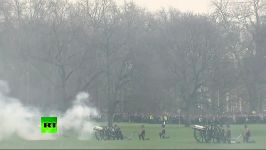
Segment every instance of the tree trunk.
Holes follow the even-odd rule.
[[[64,111],[65,110],[67,106],[65,105],[67,105],[66,102],[67,102],[66,93],[65,85],[64,84],[60,85],[59,90],[59,99],[58,100],[60,101],[55,103],[59,106],[56,106],[59,110]]]

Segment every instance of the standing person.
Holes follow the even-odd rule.
[[[230,125],[228,125],[226,126],[225,137],[225,143],[227,143],[231,144],[231,132]]]
[[[145,129],[143,124],[141,127],[141,130],[139,136],[139,140],[145,140]]]
[[[150,114],[149,119],[150,120],[149,123],[153,123],[153,120],[154,118],[152,114]]]
[[[164,115],[163,118],[163,124],[166,125],[166,123],[168,120],[168,119],[167,115]]]
[[[220,130],[219,137],[221,138],[218,138],[218,142],[221,143],[225,143],[226,142],[225,138],[226,140],[225,135],[225,130],[223,125],[221,123],[220,126]]]
[[[244,126],[243,137],[243,141],[244,143],[248,143],[251,135],[250,129],[248,128],[246,124]]]
[[[165,124],[162,124],[162,129],[160,133],[159,132],[160,139],[163,138],[164,140],[166,132],[165,128]]]
[[[119,140],[123,140],[123,135],[121,130],[120,127],[115,124],[114,129],[115,139]]]

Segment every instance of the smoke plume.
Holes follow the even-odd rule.
[[[71,131],[70,133],[76,134],[79,139],[87,139],[91,135],[94,124],[90,119],[90,116],[97,116],[97,110],[88,106],[89,97],[89,93],[82,92],[77,95],[75,100],[72,105],[64,114],[56,113],[52,113],[48,116],[57,116],[58,120],[57,122],[59,130],[57,134],[42,134],[40,128],[40,119],[42,116],[42,114],[37,108],[24,106],[18,99],[9,96],[10,89],[7,82],[0,80],[0,121],[1,119],[0,128],[0,140],[7,139],[11,137],[16,136],[28,140],[50,140],[58,138],[66,132]]]

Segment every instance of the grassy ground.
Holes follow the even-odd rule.
[[[170,137],[169,139],[160,140],[158,136],[158,132],[160,131],[160,125],[145,124],[146,132],[146,136],[151,140],[143,141],[139,141],[137,135],[139,131],[140,124],[130,124],[124,123],[119,125],[125,135],[132,138],[132,140],[114,141],[97,141],[94,137],[89,140],[84,140],[80,141],[75,138],[71,137],[62,137],[56,140],[44,141],[28,141],[17,138],[6,140],[0,142],[0,149],[17,148],[25,148],[27,149],[31,148],[35,149],[42,148],[51,148],[55,149],[60,148],[64,149],[68,148],[81,149],[141,149],[265,149],[266,145],[266,124],[249,125],[249,126],[256,141],[256,143],[252,143],[246,144],[242,143],[236,144],[213,144],[197,143],[193,137],[193,133],[191,128],[184,128],[183,126],[179,127],[178,125],[167,125],[166,131]],[[232,137],[237,137],[242,131],[244,125],[231,125],[232,133]]]

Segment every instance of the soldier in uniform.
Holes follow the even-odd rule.
[[[161,138],[164,139],[165,137],[166,132],[165,128],[165,124],[162,124],[162,129],[160,133],[159,131],[160,140]]]
[[[231,130],[229,125],[227,125],[225,133],[225,143],[227,143],[231,144]]]
[[[223,143],[225,143],[226,138],[225,135],[225,130],[223,125],[221,123],[220,125],[220,130],[221,128],[219,135],[220,138],[219,138],[218,142]]]
[[[244,127],[243,136],[243,141],[244,143],[248,143],[251,135],[251,133],[249,129],[245,123]]]
[[[115,137],[117,140],[123,140],[123,135],[121,130],[120,127],[118,127],[115,123],[114,127],[114,131]]]
[[[145,129],[143,124],[141,127],[141,130],[139,136],[139,140],[145,140]]]

